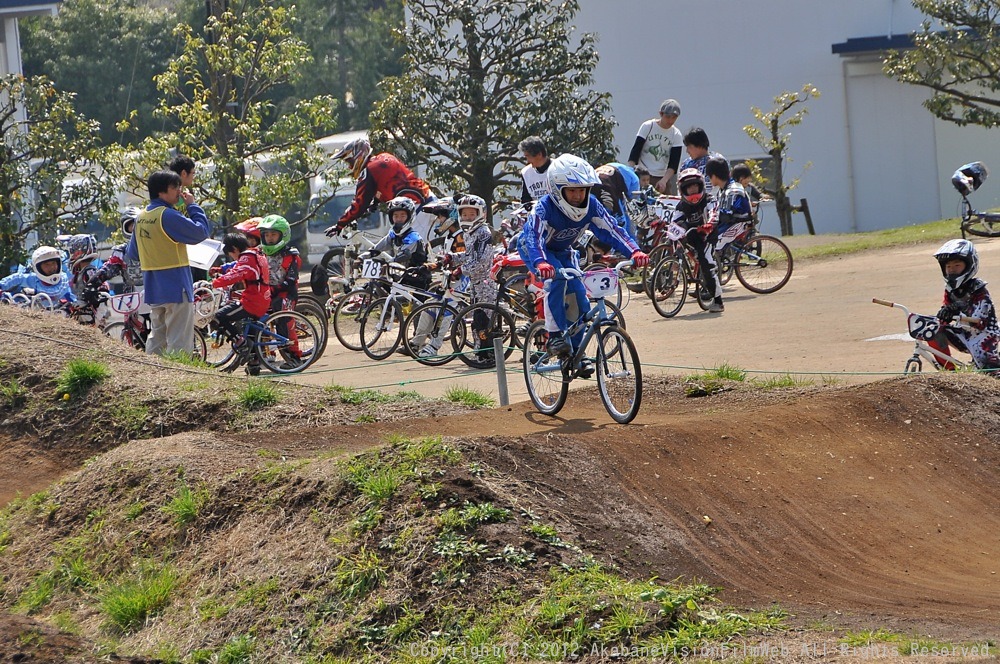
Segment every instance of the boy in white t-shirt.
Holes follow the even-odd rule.
[[[681,156],[683,137],[681,133],[674,125],[681,111],[677,100],[669,99],[660,104],[659,118],[650,119],[642,124],[639,129],[628,159],[628,166],[642,166],[648,170],[655,188],[662,193],[673,193],[672,180],[677,171]]]

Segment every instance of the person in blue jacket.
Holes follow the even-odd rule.
[[[566,339],[565,332],[569,326],[565,301],[567,292],[573,293],[580,316],[590,310],[584,284],[578,279],[565,279],[558,271],[565,267],[579,268],[573,243],[584,230],[591,230],[597,238],[626,256],[630,256],[637,267],[648,265],[649,258],[591,193],[591,189],[601,182],[592,165],[579,157],[565,153],[554,159],[548,170],[551,191],[536,202],[524,225],[519,244],[519,252],[527,267],[540,279],[547,280],[545,304],[545,330],[550,333],[547,350],[554,355],[570,355],[582,339],[582,331],[573,339]]]
[[[151,203],[137,217],[133,234],[126,248],[126,258],[134,260],[138,259],[142,269],[146,303],[151,306],[151,331],[146,346],[146,354],[162,354],[166,352],[188,352],[192,350],[194,333],[193,278],[185,245],[199,244],[210,236],[210,224],[202,208],[194,202],[194,197],[188,190],[182,190],[181,177],[173,171],[158,171],[151,174],[146,182]],[[189,218],[174,208],[182,198],[185,203]]]
[[[30,261],[30,270],[19,270],[0,280],[0,292],[32,294],[47,294],[55,306],[61,301],[76,303],[77,299],[73,292],[68,275],[63,270],[63,252],[52,246],[39,246],[32,253]]]

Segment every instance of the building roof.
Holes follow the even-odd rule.
[[[900,35],[889,35],[849,38],[844,42],[833,44],[831,48],[833,54],[844,56],[857,55],[867,53],[879,52],[891,49],[905,49],[913,47],[913,34],[902,34]]]
[[[62,0],[0,0],[0,18],[13,18],[41,14],[55,14],[56,11]]]

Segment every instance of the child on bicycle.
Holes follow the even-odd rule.
[[[141,210],[137,207],[130,207],[121,213],[120,222],[121,229],[125,239],[124,243],[112,247],[110,256],[107,262],[92,274],[87,283],[90,288],[99,288],[103,283],[120,275],[123,283],[122,293],[131,293],[142,288],[143,282],[142,270],[138,260],[131,260],[126,257],[125,250],[134,228],[136,220]]]
[[[580,279],[567,279],[559,273],[560,269],[569,267],[579,269],[578,256],[572,245],[584,230],[590,229],[599,240],[631,258],[637,267],[648,265],[649,258],[590,192],[601,181],[592,166],[580,157],[564,153],[553,160],[547,172],[551,191],[540,198],[526,220],[519,244],[519,252],[533,274],[547,282],[544,306],[545,328],[549,335],[547,350],[553,355],[570,356],[582,339],[583,329],[572,339],[567,339],[565,333],[570,325],[567,315],[566,294],[573,294],[577,310],[573,318],[584,315],[590,308],[585,288]]]
[[[752,174],[750,168],[745,163],[741,163],[732,168],[732,178],[743,187],[750,200],[752,213],[756,221],[757,212],[759,204],[763,197],[762,193],[752,182]]]
[[[235,262],[233,267],[212,280],[212,288],[221,288],[243,283],[244,287],[239,301],[232,301],[221,307],[215,314],[215,320],[219,327],[232,342],[239,355],[238,360],[231,365],[230,370],[249,360],[247,371],[253,374],[258,361],[256,355],[252,353],[248,341],[242,336],[241,323],[248,317],[260,318],[266,315],[271,304],[268,262],[258,249],[250,247],[246,236],[241,233],[228,233],[223,240],[223,253]]]
[[[416,213],[416,202],[405,196],[397,196],[387,203],[387,212],[393,227],[369,252],[370,256],[374,257],[384,252],[390,255],[397,262],[409,269],[400,282],[406,285],[421,289],[429,288],[431,281],[430,269],[427,264],[428,250],[424,239],[412,227],[414,217]]]
[[[709,159],[706,165],[706,173],[716,192],[711,219],[716,225],[716,238],[714,252],[722,251],[728,244],[748,231],[753,217],[751,202],[745,190],[731,176],[729,162],[723,157],[717,156]]]
[[[70,283],[74,294],[81,299],[88,287],[88,282],[95,272],[104,265],[97,257],[97,244],[95,236],[88,234],[77,234],[75,235],[59,235],[56,239],[65,249],[68,255],[68,261],[70,265]]]
[[[464,245],[461,250],[443,254],[439,262],[444,267],[461,267],[463,273],[470,281],[469,292],[471,303],[496,302],[498,284],[489,276],[493,261],[493,233],[487,224],[486,203],[481,197],[470,194],[456,197],[455,207],[458,214],[458,221],[452,226],[459,226]],[[476,346],[480,355],[491,353],[492,341],[485,312],[475,310],[472,328],[477,335]],[[419,353],[422,357],[435,355],[440,348],[445,330],[442,330],[441,338],[431,338]]]
[[[990,370],[995,377],[1000,377],[996,370],[1000,369],[1000,325],[997,320],[995,307],[984,282],[976,278],[979,262],[977,251],[970,241],[963,239],[954,239],[945,243],[933,254],[939,264],[945,284],[944,301],[937,315],[940,320],[950,324],[960,315],[978,319],[978,324],[968,324],[971,330],[951,325],[943,326],[929,345],[946,355],[950,356],[949,345],[971,354],[974,363],[979,370]],[[946,361],[943,368],[954,369],[954,365]]]
[[[39,246],[32,253],[29,263],[31,270],[15,272],[0,280],[0,292],[21,293],[27,295],[46,294],[56,306],[61,302],[76,303],[77,299],[73,292],[69,282],[69,278],[62,269],[63,259],[63,252],[51,246]]]
[[[678,177],[678,191],[681,197],[670,220],[688,229],[684,242],[694,250],[699,262],[702,285],[713,295],[713,301],[708,310],[713,313],[720,313],[724,311],[721,286],[714,254],[715,241],[717,236],[716,228],[710,217],[709,198],[707,194],[705,181],[700,171],[695,168],[682,169]]]

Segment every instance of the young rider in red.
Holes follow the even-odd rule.
[[[243,281],[244,285],[240,301],[227,303],[216,312],[215,318],[220,327],[230,339],[234,339],[234,347],[241,352],[242,360],[246,360],[246,354],[242,349],[247,349],[247,342],[242,337],[239,323],[249,317],[260,318],[266,314],[271,304],[269,281],[269,270],[267,260],[257,249],[250,249],[246,236],[241,233],[231,233],[226,235],[223,241],[223,250],[226,256],[236,260],[235,264],[225,273],[214,278],[212,282],[213,288],[223,288]],[[242,363],[241,361],[233,364],[232,369]],[[252,365],[255,359],[254,355],[250,360]]]

